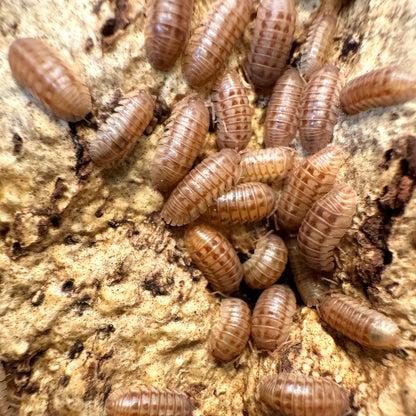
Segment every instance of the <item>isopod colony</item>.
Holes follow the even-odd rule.
[[[351,225],[356,211],[357,197],[351,185],[337,180],[337,174],[347,157],[338,146],[330,144],[340,111],[353,114],[372,108],[399,104],[416,97],[416,78],[404,67],[381,68],[346,82],[342,71],[325,59],[338,25],[336,8],[316,13],[301,51],[299,67],[289,66],[296,25],[296,0],[261,0],[258,6],[250,48],[240,68],[227,68],[227,60],[255,10],[255,0],[218,0],[200,27],[190,34],[193,0],[153,0],[148,3],[145,37],[146,56],[156,70],[169,71],[182,54],[183,77],[193,90],[176,104],[166,124],[164,136],[156,147],[150,173],[153,186],[167,196],[160,215],[168,226],[187,226],[183,244],[194,264],[201,270],[212,289],[223,296],[218,318],[206,342],[213,360],[227,362],[239,356],[251,338],[255,353],[268,353],[275,357],[290,343],[291,322],[296,311],[295,287],[305,305],[316,308],[323,321],[342,334],[368,348],[391,349],[403,346],[400,330],[393,320],[329,285],[336,265],[336,248]],[[92,109],[88,87],[44,40],[27,38],[15,40],[8,51],[12,75],[58,118],[72,122],[82,120]],[[340,416],[348,412],[350,392],[330,379],[282,372],[260,382],[257,398],[285,415]],[[89,155],[96,166],[108,169],[128,153],[152,119],[156,99],[146,85],[125,94],[89,145]],[[104,407],[107,416],[141,415],[183,416],[192,414],[192,400],[186,393],[143,386],[131,386],[112,392]],[[268,222],[270,230],[258,238],[251,257],[242,264],[235,248],[220,230],[225,225],[252,223],[264,220]],[[271,95],[264,124],[264,149],[255,151],[246,150],[252,135],[252,109],[247,94],[243,74],[252,89]],[[208,106],[212,111],[216,128],[218,151],[194,165],[203,147],[210,125]],[[253,312],[242,299],[232,296],[243,280],[250,289],[261,290]],[[198,95],[198,87],[212,86],[211,104]],[[278,284],[288,262],[294,283]],[[290,146],[297,136],[307,157],[303,158]],[[5,400],[2,386],[0,401]]]

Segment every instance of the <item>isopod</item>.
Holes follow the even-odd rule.
[[[238,182],[240,174],[240,155],[232,149],[224,149],[219,152],[211,155],[204,160],[188,173],[172,192],[169,198],[164,205],[161,215],[165,222],[174,226],[179,226],[187,224],[193,221],[206,211],[209,206],[213,204],[214,200],[232,188],[233,185]]]
[[[90,143],[89,150],[90,155],[95,165],[100,166],[109,165],[125,156],[135,143],[152,119],[155,102],[147,87],[141,87],[125,95],[119,103],[114,112],[107,120],[103,127],[99,131],[95,140]]]
[[[405,103],[407,101],[416,98],[416,75],[407,68],[399,66],[392,66],[371,71],[348,82],[342,90],[340,97],[342,109],[348,114],[356,114],[369,108],[384,107]]]
[[[243,271],[242,266],[236,252],[229,241],[218,231],[207,225],[200,224],[192,227],[187,230],[185,234],[185,244],[191,258],[204,275],[214,290],[225,294],[229,294],[233,292],[238,288],[243,277]]]
[[[210,351],[214,358],[223,361],[227,361],[231,360],[237,356],[242,352],[246,345],[250,336],[251,322],[251,313],[249,307],[243,300],[236,298],[224,298],[221,303],[220,316],[219,321],[212,329],[208,341]]]
[[[258,348],[273,351],[284,342],[286,341],[290,332],[291,323],[296,309],[296,300],[293,291],[286,285],[273,285],[263,291],[256,303],[252,318],[252,336],[255,343]]]
[[[249,81],[257,88],[265,88],[272,87],[285,69],[294,37],[294,33],[296,24],[296,12],[294,0],[261,0],[258,8],[253,38],[251,44],[251,48],[244,65],[244,70]]]
[[[356,211],[356,194],[354,190],[350,185],[341,182],[336,184],[332,190],[315,202],[305,217],[298,232],[298,245],[300,254],[309,267],[315,270],[322,271],[331,271],[334,267],[334,250],[352,223],[352,219]]]
[[[286,147],[278,147],[274,148],[262,149],[254,151],[246,151],[242,153],[240,165],[241,167],[241,174],[239,182],[273,182],[277,179],[284,179],[294,166],[296,154],[296,150]]]
[[[163,192],[168,191],[177,185],[179,181],[183,179],[190,170],[204,143],[209,126],[209,113],[204,103],[198,99],[196,95],[192,94],[178,102],[174,108],[165,130],[164,136],[159,142],[157,146],[151,167],[151,178],[153,186]]]
[[[252,182],[241,184],[232,189],[218,198],[207,210],[204,216],[207,220],[220,223],[241,224],[251,222],[258,221],[271,215],[275,209],[276,197],[276,193],[272,188],[265,184],[258,182]]]
[[[241,150],[246,147],[250,139],[252,132],[251,120],[252,112],[246,92],[239,75],[236,70],[227,70],[221,77],[216,84],[213,91],[212,96],[217,126],[217,145],[220,149],[225,148],[231,148],[237,150]]]
[[[284,415],[289,416],[341,416],[345,415],[349,408],[349,395],[348,391],[332,381],[317,377],[298,375],[291,373],[281,373],[267,379],[260,385],[259,394],[261,399],[273,408],[279,411]]]
[[[183,75],[189,85],[195,87],[199,87],[207,83],[213,76],[217,74],[229,56],[236,41],[242,34],[251,14],[253,7],[253,0],[219,0],[213,7],[206,20],[195,32],[191,37],[187,46],[182,63],[182,69]]]
[[[92,110],[91,98],[88,86],[75,74],[62,57],[49,45],[41,39],[29,38],[22,38],[14,41],[9,48],[8,60],[14,78],[35,96],[57,117],[69,122],[75,122],[84,118]]]
[[[318,14],[315,18],[308,33],[307,39],[301,54],[299,69],[303,77],[308,81],[311,75],[322,68],[325,63],[327,53],[333,39],[335,33],[337,22],[337,15],[333,12],[324,11]]]
[[[281,276],[286,266],[288,255],[288,251],[283,240],[275,234],[271,233],[260,238],[257,243],[254,254],[249,260],[243,263],[244,279],[248,286],[254,289],[265,289],[273,285]]]
[[[303,89],[299,106],[299,135],[301,140],[302,146],[307,153],[312,154],[317,152],[326,146],[332,140],[334,126],[337,122],[339,111],[339,95],[344,82],[344,78],[337,67],[331,64],[326,64],[322,69],[312,74],[309,81]]]
[[[293,231],[299,228],[304,217],[315,201],[328,192],[332,187],[335,182],[337,173],[345,159],[343,151],[337,145],[330,145],[315,154],[311,156],[307,159],[299,166],[289,173],[278,201],[277,208],[276,221],[280,227],[288,231]]]
[[[166,71],[170,69],[175,63],[185,46],[189,36],[191,18],[193,7],[193,0],[148,0],[148,5],[147,16],[144,30],[145,36],[145,47],[147,58],[152,66],[156,69]]]
[[[283,74],[277,81],[273,89],[272,95],[268,106],[265,124],[264,143],[267,148],[281,146],[288,146],[295,137],[298,125],[298,106],[303,86],[303,82],[299,74],[299,70],[291,68],[286,70]]]
[[[192,415],[192,404],[188,395],[182,392],[170,390],[161,390],[150,387],[140,386],[142,387],[128,387],[119,389],[110,394],[105,405],[105,416],[190,416]]]

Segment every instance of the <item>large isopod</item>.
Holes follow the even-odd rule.
[[[184,178],[191,168],[204,143],[209,126],[209,113],[204,103],[198,99],[196,95],[192,94],[178,102],[175,106],[165,129],[164,135],[157,145],[151,168],[151,178],[153,186],[163,192],[169,191],[178,184],[178,182]]]
[[[147,0],[146,22],[144,30],[145,36],[145,48],[147,57],[152,66],[156,69],[164,71],[169,70],[175,63],[185,46],[189,36],[190,26],[193,8],[193,0]]]
[[[58,54],[51,46],[41,39],[29,38],[22,38],[14,41],[9,48],[8,60],[14,78],[35,96],[57,117],[69,122],[75,122],[84,118],[92,109],[91,99],[89,88]]]
[[[225,294],[229,294],[233,292],[238,288],[243,277],[243,271],[242,266],[236,252],[229,241],[218,231],[207,225],[200,224],[189,228],[185,234],[185,244],[191,258],[204,275],[214,290]]]
[[[218,323],[212,329],[208,341],[210,351],[214,358],[223,361],[227,361],[231,360],[237,356],[242,352],[246,345],[250,336],[251,324],[251,313],[247,304],[241,299],[231,297],[223,299],[221,303],[220,316]]]
[[[332,381],[317,377],[298,375],[291,373],[281,373],[264,381],[260,386],[259,393],[261,399],[273,408],[279,411],[286,416],[342,416],[346,414],[349,409],[349,395],[348,391]]]
[[[150,92],[148,87],[141,87],[125,95],[119,103],[114,112],[100,129],[95,139],[90,143],[89,150],[90,156],[96,166],[107,166],[124,157],[134,145],[152,119],[155,101]]]
[[[213,204],[214,200],[232,188],[238,181],[240,174],[240,155],[232,149],[224,149],[219,152],[211,155],[204,160],[188,173],[172,192],[169,198],[164,205],[161,215],[165,222],[174,226],[179,226],[187,224],[193,221],[206,211],[209,206]]]
[[[336,184],[330,192],[319,199],[309,210],[302,223],[298,233],[298,245],[300,254],[309,267],[315,270],[322,271],[332,271],[335,265],[334,260],[334,250],[348,229],[351,225],[353,217],[356,211],[357,201],[356,193],[350,185],[341,182]]]
[[[252,112],[245,88],[237,71],[235,70],[227,70],[219,79],[214,88],[212,95],[217,127],[217,145],[220,149],[225,148],[231,148],[237,150],[241,150],[246,147],[250,139],[252,132],[252,127],[251,122]]]
[[[326,64],[323,68],[312,74],[309,81],[303,89],[299,106],[299,118],[298,120],[299,134],[303,148],[309,155],[317,152],[326,146],[332,140],[334,126],[337,122],[340,109],[339,95],[344,83],[344,78],[337,67],[331,64]]]
[[[182,392],[170,390],[160,390],[156,388],[142,386],[140,387],[130,387],[118,389],[111,393],[106,402],[105,407],[105,416],[192,416],[192,404],[188,395]]]

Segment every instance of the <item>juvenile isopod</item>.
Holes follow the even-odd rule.
[[[105,407],[105,416],[192,416],[192,404],[188,395],[182,392],[170,390],[161,390],[149,387],[142,386],[140,387],[130,387],[118,389],[111,393],[106,402]]]
[[[251,14],[253,7],[253,0],[219,0],[213,7],[206,20],[195,32],[191,37],[185,52],[182,64],[182,69],[183,75],[189,85],[195,87],[199,87],[207,83],[222,67],[229,56],[236,41],[242,34]]]
[[[416,98],[416,74],[407,68],[399,66],[392,66],[372,71],[368,73],[355,78],[347,83],[341,92],[340,98],[343,111],[349,114],[356,114],[369,108],[384,107],[405,103],[407,101]]]
[[[326,64],[322,69],[312,74],[309,81],[303,89],[299,106],[299,135],[301,140],[302,146],[307,153],[312,154],[317,152],[326,146],[332,140],[334,126],[337,122],[339,111],[339,95],[344,82],[344,78],[337,67],[331,64]]]
[[[174,226],[179,226],[187,224],[193,221],[206,211],[209,206],[213,204],[214,200],[232,188],[233,185],[238,182],[240,174],[240,155],[232,149],[224,149],[219,152],[211,155],[204,160],[188,173],[172,192],[169,198],[164,205],[161,215],[165,222]]]
[[[296,24],[296,12],[294,0],[261,0],[258,8],[253,38],[251,44],[251,48],[244,65],[244,70],[249,81],[257,88],[265,88],[272,87],[285,69],[294,37],[294,33]]]
[[[334,250],[352,223],[352,219],[356,211],[357,200],[355,191],[351,186],[345,183],[339,183],[334,186],[332,190],[318,200],[309,210],[302,223],[298,233],[298,245],[300,254],[309,267],[315,270],[322,271],[331,271],[334,267]]]
[[[232,189],[218,198],[206,211],[204,218],[210,221],[221,223],[240,224],[257,221],[265,218],[271,215],[275,209],[276,197],[276,193],[272,188],[265,184],[258,182],[252,182],[241,184]]]
[[[329,292],[322,298],[318,308],[321,318],[333,328],[362,345],[376,349],[392,349],[400,347],[402,340],[400,331],[397,325],[391,318],[364,305],[359,301],[349,296],[339,293],[333,293]]]
[[[257,243],[254,254],[250,259],[243,263],[244,279],[248,286],[254,289],[265,289],[271,286],[281,277],[286,265],[288,256],[288,252],[284,242],[280,237],[275,234],[271,233],[260,238]]]
[[[225,148],[231,148],[237,150],[241,150],[246,147],[250,139],[252,132],[251,120],[252,112],[246,92],[239,75],[236,70],[227,70],[218,81],[215,86],[212,95],[217,127],[217,145],[220,149]]]
[[[191,18],[193,7],[193,0],[147,0],[148,9],[144,31],[145,35],[145,48],[147,57],[151,65],[156,69],[166,71],[172,67],[185,47],[189,35]]]
[[[238,288],[243,277],[243,271],[242,266],[236,252],[229,241],[218,231],[207,225],[202,224],[189,228],[185,234],[185,244],[191,258],[204,275],[214,290],[225,294],[229,294],[233,292]]]
[[[303,86],[303,82],[297,69],[289,67],[277,81],[273,89],[272,95],[268,106],[265,126],[264,143],[267,148],[281,146],[288,146],[295,137],[298,125],[298,106]]]
[[[22,38],[14,41],[9,48],[8,60],[14,78],[35,96],[57,117],[70,122],[75,122],[84,118],[92,110],[91,97],[88,87],[73,71],[57,52],[43,40],[31,38]]]
[[[99,131],[95,140],[90,143],[89,152],[92,160],[98,166],[102,166],[109,165],[125,156],[135,143],[152,119],[155,102],[147,87],[142,87],[125,95],[119,103],[114,112],[107,120],[103,127]]]
[[[179,181],[183,179],[190,170],[204,143],[209,126],[209,113],[204,103],[198,99],[196,95],[192,94],[178,102],[174,108],[165,130],[164,136],[159,142],[157,146],[151,167],[151,178],[153,186],[163,192],[168,191],[177,185]]]
[[[293,291],[286,285],[273,285],[263,291],[256,303],[252,318],[252,336],[257,348],[272,351],[276,350],[277,347],[282,345],[287,339],[290,332],[291,324],[296,308],[296,300]]]
[[[345,155],[339,147],[335,145],[330,145],[315,154],[311,156],[289,174],[277,204],[276,220],[280,227],[289,231],[293,231],[299,228],[304,217],[315,201],[328,192],[332,187],[335,182],[337,173],[345,159]]]
[[[332,381],[317,377],[298,375],[291,373],[281,373],[266,380],[260,385],[259,394],[261,399],[273,408],[279,411],[286,416],[342,416],[346,414],[349,409],[349,395],[348,391]]]
[[[247,304],[241,299],[229,297],[222,300],[221,305],[219,322],[212,328],[208,341],[210,351],[214,358],[223,361],[227,361],[231,360],[237,356],[242,352],[246,345],[250,336],[251,322],[251,313]]]
[[[241,176],[239,182],[255,182],[255,181],[271,183],[277,179],[284,179],[294,166],[296,154],[297,154],[295,150],[287,147],[277,147],[275,148],[262,149],[254,151],[246,151],[242,153],[240,165],[241,167]]]
[[[299,68],[302,75],[307,82],[311,75],[322,68],[326,61],[326,56],[336,30],[337,20],[336,13],[326,11],[317,14],[309,30],[306,42],[302,50]]]

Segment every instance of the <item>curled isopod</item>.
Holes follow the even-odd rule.
[[[369,108],[384,107],[405,103],[407,101],[416,98],[416,74],[406,67],[396,66],[392,66],[375,70],[353,79],[347,83],[341,92],[340,98],[343,111],[349,114],[356,114]]]
[[[9,48],[8,60],[14,78],[35,96],[57,117],[70,122],[75,122],[84,118],[92,110],[91,97],[88,87],[73,71],[57,52],[43,40],[31,38],[22,38],[14,41]]]
[[[309,210],[302,223],[298,233],[298,245],[300,254],[309,267],[315,270],[322,271],[331,271],[334,267],[334,250],[352,223],[352,219],[356,211],[356,194],[353,188],[349,185],[345,183],[337,183],[330,192],[319,199]]]
[[[249,260],[243,263],[244,279],[248,286],[254,289],[266,289],[272,285],[281,277],[286,265],[288,256],[288,252],[284,242],[280,237],[275,234],[271,233],[260,238],[257,243],[254,254]]]
[[[212,96],[217,126],[217,145],[220,149],[225,148],[231,148],[237,150],[241,150],[246,147],[250,139],[252,132],[251,120],[252,112],[246,92],[239,75],[236,70],[227,70],[220,78],[214,88]]]
[[[251,322],[251,313],[247,304],[241,299],[229,297],[222,300],[221,305],[219,322],[212,328],[208,341],[210,351],[214,358],[223,361],[227,361],[231,360],[237,356],[242,352],[246,345],[250,336]]]
[[[243,271],[242,266],[236,252],[229,241],[218,231],[207,225],[195,225],[188,229],[185,235],[185,244],[191,258],[204,275],[214,290],[225,294],[229,294],[233,292],[238,288],[243,276]]]
[[[294,166],[296,154],[297,154],[295,150],[287,147],[278,147],[274,148],[262,149],[254,151],[246,151],[242,153],[240,165],[241,167],[241,174],[239,182],[252,182],[256,181],[263,182],[271,182],[285,178],[286,176]]]
[[[135,143],[152,119],[155,102],[147,87],[142,87],[131,92],[124,96],[112,114],[98,133],[96,139],[91,142],[89,148],[89,152],[92,160],[98,166],[102,166],[109,165],[125,156]]]
[[[165,133],[163,137],[159,142],[157,146],[151,167],[151,177],[153,186],[163,192],[168,191],[177,185],[179,181],[183,179],[190,170],[204,143],[209,126],[209,113],[204,103],[195,96],[197,95],[193,94],[178,102],[175,106],[171,116],[165,129]]]
[[[276,193],[272,188],[265,184],[258,182],[252,182],[241,184],[232,189],[217,199],[206,211],[204,218],[210,221],[221,223],[241,224],[251,222],[258,221],[271,215],[275,209],[276,197]]]
[[[145,416],[149,415],[160,416],[192,416],[192,404],[188,395],[182,392],[170,390],[161,390],[149,387],[142,386],[140,387],[129,387],[119,389],[110,394],[105,405],[105,416]]]
[[[219,152],[211,155],[204,160],[188,173],[172,192],[169,198],[164,205],[161,215],[165,222],[174,226],[179,226],[187,224],[193,221],[206,211],[209,206],[213,204],[214,200],[232,188],[233,185],[237,182],[240,175],[240,155],[232,149],[224,149]]]
[[[151,0],[147,2],[148,6],[146,22],[144,30],[145,36],[145,48],[147,57],[152,66],[156,69],[164,71],[169,70],[174,64],[184,48],[188,39],[193,6],[193,0]]]
[[[327,54],[335,33],[337,22],[337,15],[333,12],[325,11],[317,14],[309,30],[306,42],[302,50],[299,70],[307,82],[311,75],[322,68],[326,61],[326,56]]]
[[[273,285],[263,291],[256,303],[252,318],[252,336],[255,343],[258,348],[273,351],[279,346],[286,341],[289,335],[291,324],[296,308],[296,300],[293,291],[286,285]]]
[[[184,55],[182,66],[183,75],[189,85],[196,87],[203,86],[212,77],[217,74],[229,56],[236,41],[242,34],[251,14],[253,7],[253,0],[219,0],[213,7],[206,20],[195,32],[191,37]]]
[[[328,192],[332,187],[335,182],[337,173],[345,159],[345,155],[339,147],[335,145],[330,145],[315,154],[311,156],[307,159],[299,166],[289,173],[277,204],[277,208],[275,218],[280,227],[289,231],[293,231],[299,228],[304,217],[315,201]]]
[[[339,95],[344,82],[344,78],[337,67],[331,64],[326,64],[322,69],[312,74],[309,81],[303,89],[299,106],[299,135],[301,140],[302,146],[307,153],[312,154],[317,152],[326,146],[332,140],[334,126],[337,123],[339,111]]]
[[[265,127],[264,143],[267,148],[281,146],[288,146],[295,137],[298,125],[298,106],[303,86],[303,82],[297,69],[289,67],[277,81],[273,89],[272,95],[268,106]]]
[[[258,8],[253,38],[251,44],[251,48],[244,65],[244,70],[249,81],[257,88],[265,88],[272,87],[285,69],[294,37],[294,33],[296,24],[296,12],[294,0],[261,0]]]
[[[349,395],[348,391],[332,381],[317,377],[298,375],[290,373],[281,373],[277,375],[269,378],[260,385],[259,394],[261,399],[273,408],[279,411],[284,415],[289,416],[342,416],[346,414],[349,409]]]

